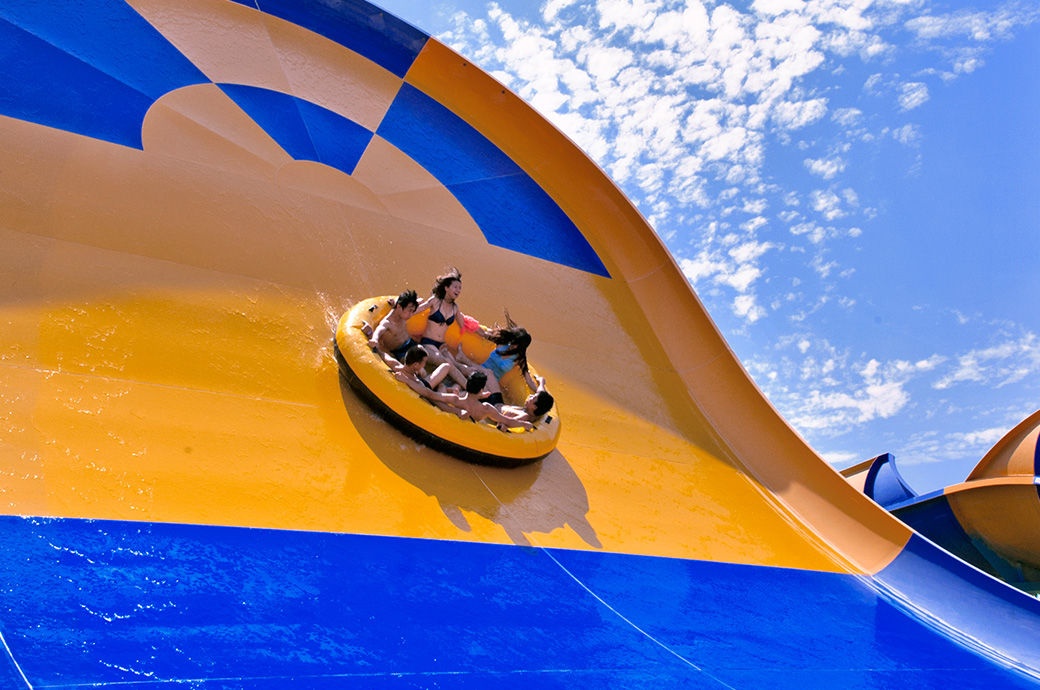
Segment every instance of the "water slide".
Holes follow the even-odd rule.
[[[1040,521],[1040,411],[1036,411],[1010,430],[983,457],[964,481],[920,496],[902,477],[891,454],[883,454],[842,471],[843,477],[919,533],[965,561],[1026,591],[1040,592],[1040,544],[1036,538]]]
[[[783,420],[747,376],[652,229],[613,184],[569,140],[463,56],[362,0],[88,0],[52,3],[12,0],[0,4],[0,426],[1,688],[1022,688],[1040,686],[1040,602],[943,552],[874,503],[827,466]],[[361,400],[339,373],[332,340],[339,317],[360,300],[412,288],[425,295],[447,265],[463,272],[462,310],[487,324],[506,310],[535,336],[529,355],[556,398],[562,433],[548,457],[516,468],[488,467],[441,454],[403,434]]]

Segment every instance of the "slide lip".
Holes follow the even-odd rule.
[[[364,402],[393,426],[414,440],[444,453],[475,464],[508,468],[517,467],[537,462],[554,451],[560,435],[561,425],[556,405],[531,431],[502,432],[488,424],[476,424],[439,409],[418,397],[413,391],[392,378],[385,363],[368,345],[368,338],[360,328],[363,323],[374,327],[387,311],[393,296],[378,296],[361,300],[342,316],[337,325],[334,348],[341,376]]]

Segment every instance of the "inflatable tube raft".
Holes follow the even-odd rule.
[[[394,377],[380,355],[370,348],[365,330],[374,329],[390,309],[393,297],[382,296],[362,300],[341,317],[336,330],[335,343],[341,372],[362,399],[398,429],[428,446],[470,462],[501,467],[514,467],[534,462],[548,455],[556,446],[562,426],[555,406],[537,422],[532,430],[513,429],[504,431],[489,423],[475,423],[435,407]],[[459,345],[470,359],[481,363],[495,346],[475,333],[461,333],[456,322],[448,330],[445,341],[452,347]],[[518,368],[513,368],[500,379],[504,399],[508,404],[521,405],[530,392]],[[420,314],[408,321],[408,330],[417,342],[425,328],[427,314]]]

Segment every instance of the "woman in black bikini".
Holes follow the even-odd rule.
[[[416,314],[429,311],[426,327],[419,343],[428,351],[431,363],[438,364],[443,363],[456,364],[455,358],[445,343],[446,331],[456,320],[464,318],[456,302],[462,290],[461,273],[453,267],[444,274],[437,277],[431,295],[419,304]]]

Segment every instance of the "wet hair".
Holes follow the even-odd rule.
[[[420,345],[417,344],[410,347],[406,352],[403,363],[407,366],[409,366],[424,360],[428,357],[427,351]]]
[[[456,267],[450,267],[447,272],[437,277],[431,293],[439,299],[444,300],[448,286],[453,282],[457,281],[461,282],[461,274]]]
[[[410,305],[418,305],[418,297],[416,291],[412,289],[409,289],[402,292],[397,298],[393,305],[402,307],[402,309],[406,308]]]
[[[466,391],[471,394],[476,394],[481,392],[485,387],[487,380],[487,374],[482,371],[476,371],[468,377],[466,385]]]
[[[497,325],[488,333],[488,339],[500,346],[507,346],[502,351],[502,355],[514,358],[522,373],[526,375],[528,371],[526,352],[532,341],[530,334],[524,328],[517,325],[511,318],[507,309],[505,312],[506,326]]]
[[[543,390],[536,393],[535,396],[532,413],[535,417],[539,417],[545,414],[551,410],[554,403],[554,399],[552,395],[544,390]]]

